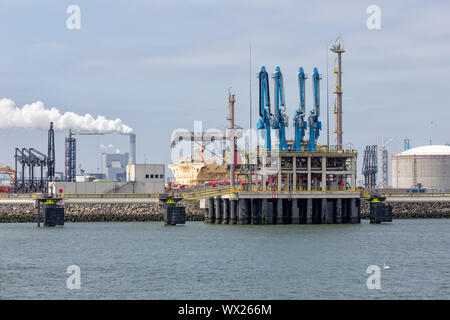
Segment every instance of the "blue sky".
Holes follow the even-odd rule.
[[[0,97],[14,100],[18,106],[41,100],[46,106],[83,114],[102,115],[112,119],[119,118],[137,134],[137,160],[158,163],[168,163],[170,159],[169,141],[172,130],[179,128],[193,129],[193,120],[203,120],[204,128],[220,128],[226,125],[226,97],[230,86],[236,95],[237,121],[241,126],[249,127],[249,44],[252,44],[252,69],[253,127],[256,123],[258,90],[256,75],[262,64],[271,72],[279,65],[284,75],[287,106],[290,122],[298,105],[297,70],[300,65],[310,74],[315,66],[324,77],[322,84],[322,123],[326,129],[326,68],[327,50],[340,33],[344,39],[347,52],[343,56],[343,75],[344,143],[351,143],[362,152],[365,145],[380,143],[382,137],[397,137],[388,149],[392,153],[402,151],[404,137],[408,137],[413,145],[450,143],[448,126],[450,115],[448,100],[450,65],[450,3],[446,1],[282,1],[254,0],[249,1],[219,0],[150,1],[132,0],[92,1],[0,0]],[[0,164],[13,165],[13,147],[34,147],[45,152],[47,143],[46,132],[28,129],[0,129]],[[78,138],[78,159],[86,170],[95,170],[99,165],[100,144],[112,144],[124,152],[128,151],[128,137],[117,134]],[[81,30],[66,29],[67,8],[71,3],[81,7]],[[381,30],[368,30],[366,8],[373,3],[381,8]],[[65,133],[57,132],[57,169],[62,171]],[[308,82],[307,110],[311,109],[312,99]],[[294,129],[291,122],[287,136],[293,138]],[[326,143],[325,129],[318,142]],[[329,81],[331,90],[334,80],[330,71]],[[331,70],[334,58],[330,53],[329,60]],[[330,93],[330,106],[335,98]]]

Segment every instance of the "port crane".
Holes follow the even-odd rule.
[[[269,84],[268,75],[266,70],[264,65],[258,75],[259,83],[259,113],[260,119],[258,120],[257,127],[258,130],[266,129],[266,133],[265,150],[271,152],[271,129],[270,131],[272,116],[273,116],[270,109],[270,103]]]
[[[316,152],[317,139],[319,138],[321,128],[322,128],[320,120],[319,122],[320,110],[320,84],[319,82],[321,78],[318,72],[318,68],[314,68],[312,76],[313,88],[313,100],[314,98],[313,108],[308,119],[309,131],[309,144],[307,150],[312,152]]]
[[[293,151],[302,151],[302,143],[305,136],[307,126],[307,122],[304,120],[306,107],[305,106],[305,81],[307,77],[302,67],[300,67],[298,73],[299,94],[300,102],[299,107],[296,112],[294,117],[295,137],[293,148],[292,147]]]
[[[275,114],[272,123],[272,128],[279,131],[279,151],[288,151],[288,147],[286,142],[286,138],[285,129],[288,125],[288,116],[286,115],[286,111],[285,98],[283,77],[281,72],[280,67],[276,67],[275,73],[271,76],[274,80],[274,90],[275,110]]]

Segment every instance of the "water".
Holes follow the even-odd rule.
[[[166,227],[160,222],[136,223],[68,223],[62,228],[38,228],[33,224],[0,224],[0,299],[450,299],[450,219],[437,220],[395,220],[392,224],[372,225],[365,221],[360,225],[299,225],[265,226],[211,225],[192,221],[184,226]],[[81,268],[81,290],[69,290],[66,286],[66,267],[75,264]],[[381,266],[381,290],[369,290],[365,284],[369,275],[365,271],[369,265]],[[383,270],[383,263],[390,265],[390,270]]]

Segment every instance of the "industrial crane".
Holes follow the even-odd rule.
[[[321,122],[319,121],[320,111],[320,84],[319,82],[321,78],[318,72],[317,68],[314,68],[312,76],[313,88],[313,97],[314,101],[313,105],[313,109],[308,119],[309,129],[309,140],[308,151],[315,152],[316,150],[316,144],[320,134],[321,126]]]
[[[307,122],[303,120],[306,114],[305,111],[306,110],[305,105],[305,80],[308,78],[301,66],[298,73],[299,94],[300,102],[299,107],[296,112],[294,118],[295,135],[295,139],[293,147],[293,151],[302,151],[302,144],[305,134],[307,126]]]
[[[260,130],[265,129],[266,133],[265,150],[271,152],[271,132],[270,130],[272,115],[270,108],[270,103],[269,84],[268,75],[264,65],[258,75],[259,81],[259,114],[260,118],[257,124],[257,129]]]
[[[288,147],[286,142],[286,138],[285,129],[288,125],[288,116],[284,113],[286,112],[284,88],[283,77],[281,72],[280,67],[276,67],[275,72],[272,77],[274,80],[274,88],[275,110],[275,115],[273,119],[272,128],[274,129],[278,129],[279,135],[279,151],[288,151]]]

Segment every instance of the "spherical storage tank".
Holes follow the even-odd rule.
[[[434,189],[440,191],[450,191],[450,146],[438,145],[429,145],[411,149],[392,156],[392,184],[394,188],[416,188],[420,183],[423,189]]]

